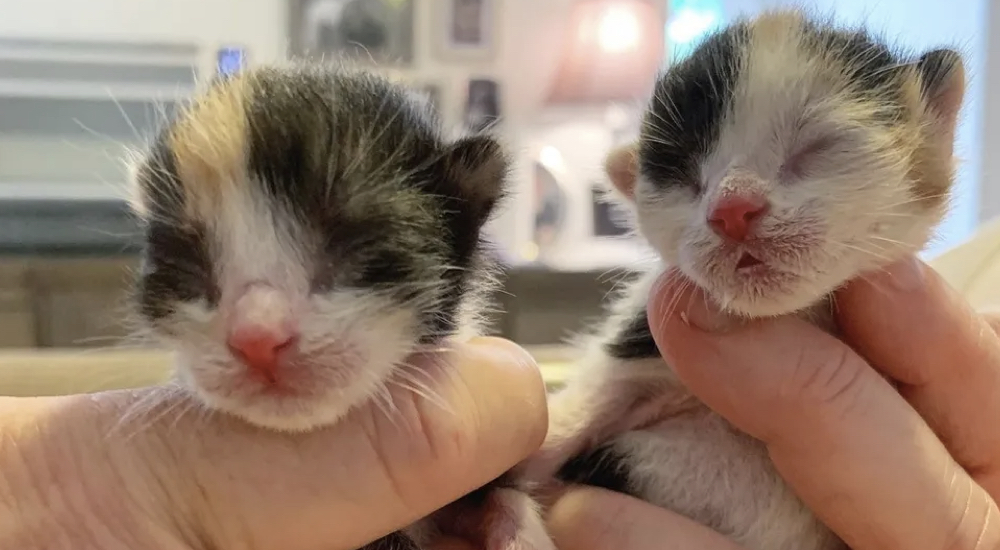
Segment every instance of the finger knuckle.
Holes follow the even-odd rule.
[[[866,379],[866,366],[848,346],[830,346],[818,351],[803,349],[799,354],[795,362],[795,366],[781,393],[782,401],[791,405],[794,413],[809,412],[823,414],[845,415],[856,406],[863,391],[863,386]]]

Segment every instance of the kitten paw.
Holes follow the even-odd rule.
[[[556,550],[546,530],[540,508],[530,495],[518,489],[494,485],[485,487],[441,510],[435,519],[439,533],[458,537],[486,550]]]
[[[492,505],[483,527],[485,535],[484,546],[485,550],[556,550],[555,546],[548,534],[538,506],[527,494],[514,489],[498,489],[491,495]]]

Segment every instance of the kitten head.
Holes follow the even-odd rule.
[[[257,68],[211,86],[167,126],[134,169],[135,209],[146,231],[143,268],[137,282],[136,301],[142,320],[179,353],[179,376],[209,405],[271,428],[298,430],[328,424],[380,391],[411,353],[456,332],[464,301],[481,286],[485,268],[480,233],[502,195],[508,162],[497,141],[482,135],[446,142],[430,107],[410,91],[374,75],[326,67]]]
[[[606,167],[613,184],[634,206],[639,229],[659,253],[731,311],[750,316],[779,315],[807,307],[859,272],[876,268],[924,246],[945,213],[953,178],[953,142],[964,89],[963,61],[956,51],[941,49],[911,57],[896,51],[863,30],[838,28],[795,11],[776,11],[736,23],[710,36],[686,59],[667,69],[658,82],[646,112],[638,143],[610,153]]]

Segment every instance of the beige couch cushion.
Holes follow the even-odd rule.
[[[970,240],[951,249],[931,260],[930,264],[972,303],[978,308],[1000,308],[1000,217],[982,225],[980,229]]]

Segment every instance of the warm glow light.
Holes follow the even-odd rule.
[[[625,7],[612,5],[607,8],[600,21],[598,29],[599,42],[602,49],[611,53],[618,53],[637,48],[639,42],[640,26],[635,13]]]
[[[539,248],[537,244],[532,242],[524,244],[521,248],[521,256],[523,260],[530,261],[534,261],[538,259],[539,255]]]
[[[583,103],[603,103],[613,101],[632,102],[650,92],[664,56],[665,11],[660,0],[575,0],[573,5],[557,70],[545,101],[552,104]]]

